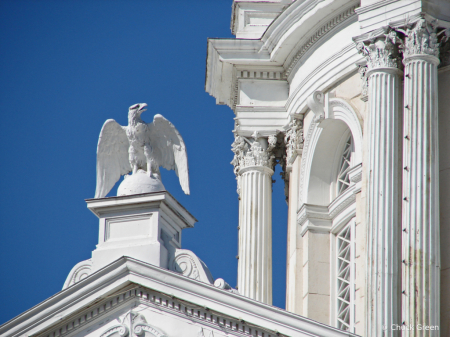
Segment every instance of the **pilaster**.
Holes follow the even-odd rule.
[[[297,223],[297,211],[298,205],[300,165],[303,146],[303,121],[299,119],[293,119],[289,125],[289,127],[286,131],[284,138],[286,152],[285,157],[285,170],[284,174],[285,186],[285,190],[288,202],[288,221],[287,244],[286,299],[286,310],[302,315],[303,313],[303,305],[302,301],[303,297],[303,279],[301,275],[303,269],[302,244],[301,228]]]
[[[272,304],[272,181],[274,158],[272,151],[278,139],[274,136],[266,138],[259,137],[259,133],[255,133],[252,141],[240,136],[236,136],[232,149],[235,154],[232,164],[234,165],[238,183],[239,205],[239,234],[238,289],[240,294],[268,304]]]
[[[440,252],[439,247],[439,168],[437,67],[439,63],[439,46],[437,40],[437,27],[423,18],[419,20],[402,32],[406,35],[403,47],[403,62],[405,66],[404,93],[403,187],[402,238],[402,269],[403,273],[402,292],[402,321],[407,325],[417,326],[419,324],[439,327]],[[403,331],[403,336],[438,336],[439,332],[416,331]]]
[[[367,226],[368,230],[367,247],[367,297],[366,336],[398,336],[399,332],[389,329],[383,330],[383,327],[389,327],[400,322],[400,276],[399,272],[400,254],[399,245],[400,201],[400,172],[401,154],[400,150],[401,124],[401,73],[398,52],[398,35],[393,31],[383,29],[356,39],[358,51],[365,56],[367,63],[369,114],[369,130],[365,135],[369,138],[367,200]]]

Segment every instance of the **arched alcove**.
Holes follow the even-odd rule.
[[[299,197],[299,207],[304,203],[325,206],[329,205],[338,195],[336,191],[336,185],[339,168],[339,163],[347,141],[351,137],[352,146],[351,167],[359,165],[362,161],[362,133],[361,124],[357,114],[351,105],[339,98],[331,98],[328,103],[328,111],[326,111],[326,118],[318,122],[312,121],[306,134],[301,167]]]

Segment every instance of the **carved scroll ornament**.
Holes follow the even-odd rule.
[[[134,336],[162,337],[166,337],[166,335],[162,333],[147,323],[143,315],[133,311],[129,311],[122,319],[116,319],[120,324],[115,325],[109,328],[104,332],[102,333],[100,337],[126,337],[131,335]],[[132,331],[132,334],[129,332]]]
[[[192,251],[183,249],[176,249],[173,257],[169,263],[169,269],[173,271],[177,272],[187,277],[206,283],[213,284],[214,282],[213,278],[208,268],[205,263],[196,256]]]

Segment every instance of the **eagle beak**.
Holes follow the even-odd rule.
[[[139,108],[139,112],[140,114],[147,110],[148,109],[144,109],[148,106],[146,105],[148,104],[144,103],[142,104],[141,104]]]

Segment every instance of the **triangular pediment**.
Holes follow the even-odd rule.
[[[123,257],[67,288],[10,321],[0,327],[0,336],[73,337],[107,337],[192,336],[196,337],[235,336],[262,336],[266,337],[285,336],[348,336],[353,335],[275,307],[270,306],[235,293],[184,276],[128,257]]]
[[[271,337],[277,336],[277,331],[272,331],[237,318],[229,316],[191,302],[187,302],[167,294],[133,284],[125,290],[110,296],[81,311],[75,313],[68,318],[33,336],[40,337],[66,336],[83,337],[96,337],[143,336],[141,337],[184,336],[208,337],[229,335],[236,336],[246,336],[251,335]]]

